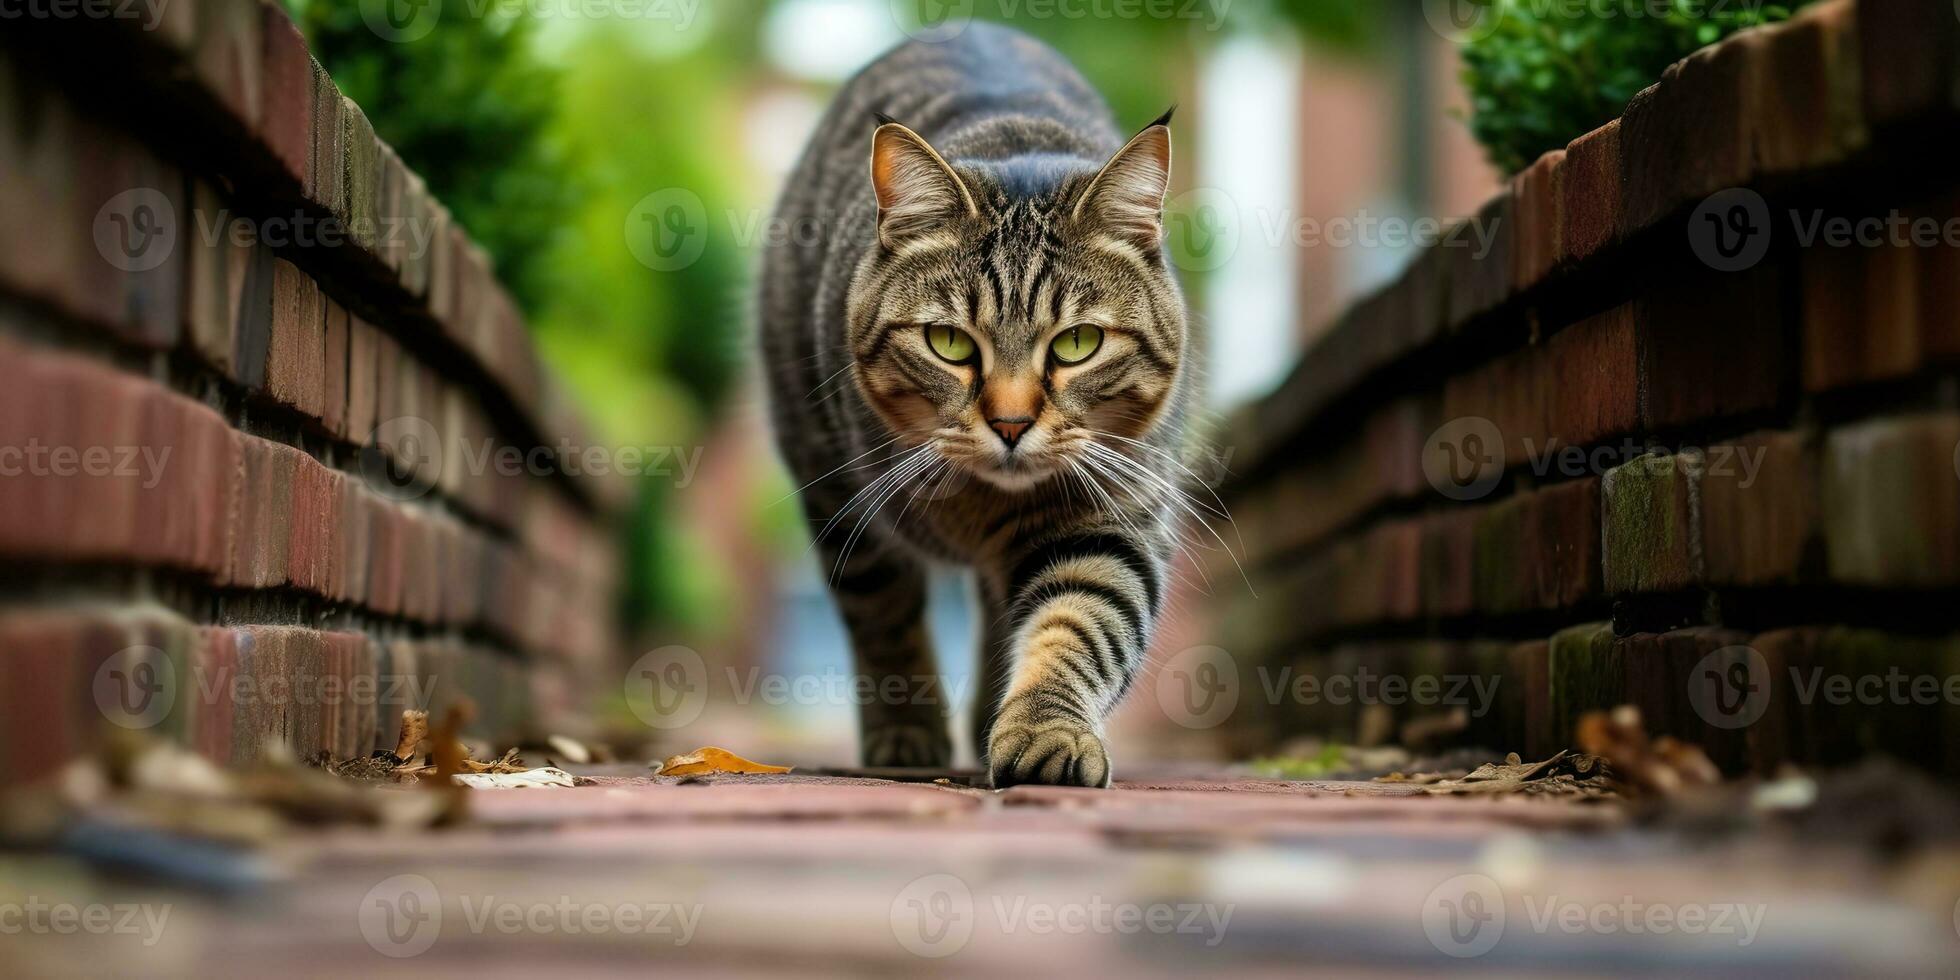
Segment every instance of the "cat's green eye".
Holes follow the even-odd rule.
[[[1064,365],[1080,364],[1098,351],[1103,339],[1103,332],[1099,327],[1089,324],[1083,324],[1071,328],[1058,335],[1051,345],[1051,351],[1056,361]]]
[[[929,346],[936,355],[953,364],[964,364],[973,360],[977,352],[977,347],[973,337],[965,331],[949,324],[930,324],[925,326],[925,333]]]

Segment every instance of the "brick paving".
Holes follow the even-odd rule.
[[[1288,782],[1182,776],[1121,782],[1111,792],[1023,787],[1000,793],[954,785],[798,775],[681,781],[612,773],[573,790],[476,791],[469,825],[435,833],[338,829],[289,840],[265,858],[271,882],[225,900],[120,884],[94,900],[172,905],[160,942],[125,935],[12,937],[28,973],[88,962],[93,973],[528,975],[681,969],[704,975],[809,974],[1112,975],[1337,973],[1416,974],[1458,964],[1505,974],[1641,973],[1751,975],[1946,974],[1960,949],[1953,919],[1957,860],[1925,858],[1889,867],[1825,842],[1788,842],[1759,832],[1703,843],[1644,828],[1620,805],[1537,799],[1441,799],[1391,784]],[[81,887],[30,862],[6,877],[50,900]]]

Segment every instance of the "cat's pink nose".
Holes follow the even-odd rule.
[[[1032,426],[1033,418],[1026,416],[990,419],[989,425],[1010,449],[1014,448],[1020,437]]]

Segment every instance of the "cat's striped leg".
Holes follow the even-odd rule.
[[[1013,599],[1011,619],[1016,658],[1011,679],[1001,700],[988,743],[988,765],[996,788],[1026,783],[1107,787],[1112,769],[1102,734],[1102,720],[1118,703],[1142,665],[1162,594],[1162,569],[1146,543],[1122,529],[1097,529],[1040,540],[1016,556],[1005,579]]]
[[[926,574],[918,562],[894,548],[860,540],[831,580],[831,590],[850,637],[859,683],[851,693],[859,703],[861,760],[869,767],[948,767],[953,762],[946,689],[937,671],[926,628]],[[836,556],[828,553],[826,568],[835,568]]]

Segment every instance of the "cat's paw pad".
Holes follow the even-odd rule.
[[[862,741],[861,757],[865,766],[875,768],[949,768],[952,763],[951,737],[944,731],[921,725],[886,725],[867,731]]]
[[[989,740],[988,754],[990,775],[996,790],[1022,784],[1034,784],[1104,788],[1110,784],[1112,770],[1107,749],[1100,735],[1076,720],[1061,719],[1035,722],[1005,721],[997,723]]]

